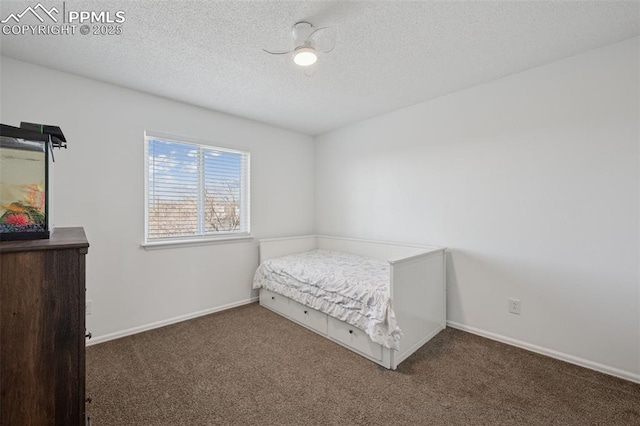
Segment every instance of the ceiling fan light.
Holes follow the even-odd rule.
[[[314,48],[308,47],[304,47],[295,50],[293,54],[293,59],[296,64],[300,66],[309,66],[313,64],[317,61],[317,56]]]

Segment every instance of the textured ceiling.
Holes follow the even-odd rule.
[[[420,1],[416,2],[394,1],[284,2],[262,1],[68,1],[64,4],[66,10],[125,11],[126,21],[122,24],[123,34],[109,36],[87,35],[60,36],[2,35],[0,49],[2,55],[228,113],[315,135],[352,123],[640,34],[640,1]],[[277,50],[291,48],[290,28],[298,20],[307,20],[318,26],[330,25],[337,27],[337,45],[331,53],[320,57],[310,71],[294,66],[289,55],[269,56],[261,48]],[[1,20],[38,2],[14,2],[3,0],[0,4]],[[62,2],[41,0],[44,6],[62,8]],[[23,23],[34,17],[25,16]]]

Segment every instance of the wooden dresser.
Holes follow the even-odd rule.
[[[0,425],[5,426],[44,426],[49,425],[72,426],[85,425],[85,258],[89,246],[83,228],[55,228],[50,239],[40,240],[0,242]]]

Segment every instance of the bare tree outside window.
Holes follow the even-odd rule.
[[[207,191],[205,195],[205,219],[208,232],[230,232],[239,229],[240,225],[240,205],[236,191],[232,187],[228,184],[225,192],[211,192]]]

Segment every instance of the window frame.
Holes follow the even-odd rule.
[[[144,135],[143,154],[144,162],[144,239],[141,246],[148,250],[162,248],[228,243],[247,241],[253,240],[251,233],[251,153],[249,149],[236,146],[232,147],[227,145],[205,140],[155,131],[145,130]],[[169,142],[193,144],[216,150],[245,155],[247,168],[245,177],[246,181],[241,202],[246,218],[247,230],[241,231],[199,235],[149,239],[149,142],[153,139]],[[198,211],[198,216],[203,215],[202,206],[199,202]]]

